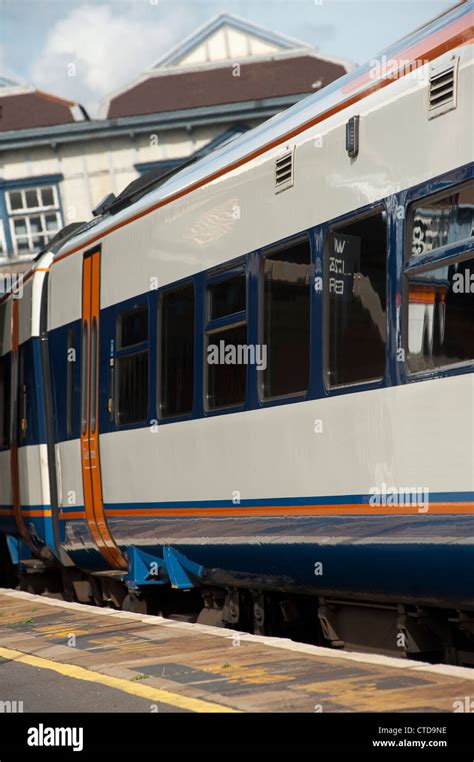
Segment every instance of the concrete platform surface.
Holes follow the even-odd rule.
[[[362,653],[345,652],[222,629],[64,602],[11,590],[0,590],[0,711],[28,711],[241,712],[429,712],[454,711],[473,690],[474,670],[444,665],[434,665]]]

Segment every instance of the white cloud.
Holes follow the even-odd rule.
[[[65,18],[58,20],[49,33],[43,51],[31,68],[31,80],[38,88],[79,102],[86,106],[92,117],[97,115],[99,102],[105,95],[127,83],[153,64],[160,54],[172,46],[178,37],[183,23],[189,24],[189,12],[185,15],[180,11],[172,10],[168,7],[165,11],[156,7],[156,21],[150,24],[150,17],[145,21],[126,6],[117,5],[113,9],[111,5],[94,6],[86,4],[75,9]]]

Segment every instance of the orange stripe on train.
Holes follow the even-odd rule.
[[[168,508],[158,509],[152,508],[122,509],[106,509],[106,513],[110,517],[153,516],[170,517],[190,516],[195,517],[230,517],[235,518],[245,516],[308,516],[355,515],[404,515],[424,513],[433,514],[474,514],[474,502],[464,503],[447,503],[428,503],[428,510],[423,506],[405,506],[401,507],[388,505],[374,506],[357,504],[333,505],[284,506],[240,507],[230,508],[226,507],[202,508]]]

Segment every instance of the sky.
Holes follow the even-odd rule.
[[[31,84],[42,90],[82,103],[93,117],[99,115],[100,104],[105,96],[131,81],[152,65],[164,53],[197,28],[221,12],[228,12],[275,31],[303,41],[325,53],[363,63],[394,42],[454,4],[453,0],[95,0],[0,0],[0,75]]]

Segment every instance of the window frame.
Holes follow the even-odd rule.
[[[264,311],[265,307],[264,294],[265,283],[264,276],[264,267],[266,258],[270,256],[294,247],[306,242],[309,249],[309,270],[310,274],[309,293],[309,331],[308,354],[308,384],[306,390],[268,397],[263,396],[264,377],[262,372],[258,373],[256,391],[259,404],[263,407],[294,401],[304,401],[311,396],[313,368],[313,342],[314,330],[313,326],[314,314],[313,298],[314,282],[314,250],[312,233],[314,227],[264,247],[258,251],[258,296],[257,329],[258,342],[262,347],[264,343]]]
[[[51,239],[62,228],[63,220],[58,187],[56,183],[40,182],[38,184],[13,186],[5,189],[5,204],[7,212],[10,237],[14,254],[19,257],[34,255],[39,249],[33,246],[33,238],[40,237],[43,242],[41,249],[46,243],[46,239]],[[39,205],[32,207],[26,206],[26,192],[31,191],[41,191],[44,190],[51,190],[53,195],[53,205]],[[18,209],[12,209],[10,194],[14,193],[21,194],[23,206]],[[57,228],[53,231],[48,231],[46,227],[46,215],[56,215]],[[41,217],[41,232],[33,233],[31,229],[31,217]],[[19,219],[25,219],[26,234],[16,234],[15,221]],[[27,241],[28,249],[19,250],[19,241]]]
[[[133,298],[131,305],[119,305],[115,314],[113,367],[114,373],[109,375],[109,382],[114,385],[110,388],[111,408],[108,416],[113,419],[114,429],[126,430],[146,426],[149,419],[151,382],[150,378],[151,370],[150,331],[151,325],[150,320],[152,311],[147,297]],[[147,354],[147,391],[146,410],[144,418],[125,423],[119,422],[119,364],[121,359],[138,355]],[[147,309],[147,340],[122,348],[118,348],[118,327],[119,321],[123,316],[143,307]]]
[[[323,258],[323,324],[322,378],[323,388],[326,394],[338,393],[355,389],[360,390],[383,387],[387,376],[389,365],[387,355],[390,345],[390,261],[391,254],[390,239],[391,212],[385,201],[379,201],[372,206],[349,212],[326,223],[324,227]],[[329,302],[329,260],[331,233],[352,224],[360,222],[385,212],[386,236],[386,249],[385,270],[386,334],[384,371],[382,375],[372,379],[340,384],[329,384],[329,351],[330,329]]]
[[[474,259],[474,237],[466,238],[440,247],[418,257],[412,257],[411,250],[409,215],[412,206],[424,200],[436,201],[446,196],[451,195],[459,188],[474,182],[474,172],[462,178],[454,176],[450,182],[441,182],[442,187],[433,191],[431,184],[425,184],[406,194],[405,203],[405,213],[403,231],[403,251],[401,275],[402,310],[401,321],[401,343],[404,353],[403,367],[406,381],[410,382],[422,380],[474,370],[474,359],[442,365],[437,367],[418,370],[411,370],[409,366],[409,350],[408,346],[409,326],[409,280],[411,275],[435,270],[441,267]]]
[[[245,325],[247,329],[247,345],[249,341],[249,270],[246,258],[243,257],[209,271],[206,275],[203,288],[204,314],[202,368],[202,403],[204,415],[209,416],[243,410],[247,405],[249,397],[249,365],[246,366],[245,396],[242,402],[210,407],[209,402],[209,365],[207,361],[208,336]],[[210,298],[209,287],[218,284],[223,283],[243,273],[245,280],[245,309],[240,311],[228,314],[212,320],[210,318]]]
[[[5,190],[7,211],[9,215],[21,215],[51,210],[60,206],[59,201],[59,197],[57,185],[54,183],[41,182],[38,184],[33,184],[29,186],[10,187]],[[33,207],[29,207],[24,205],[19,209],[13,209],[11,205],[10,194],[13,193],[20,193],[22,196],[22,200],[26,198],[25,194],[29,191],[37,191],[40,190],[53,190],[53,205],[40,205]]]
[[[197,314],[197,308],[198,298],[196,286],[193,277],[187,277],[160,290],[158,297],[156,311],[157,328],[156,339],[156,399],[155,401],[158,420],[161,424],[191,419],[195,416],[195,410],[197,394],[196,380],[197,378],[197,351],[196,330],[198,325]],[[167,415],[163,415],[161,397],[162,387],[161,366],[162,362],[163,340],[163,322],[162,317],[163,301],[163,297],[190,286],[193,288],[193,357],[194,361],[193,374],[193,402],[191,411],[179,414]]]

